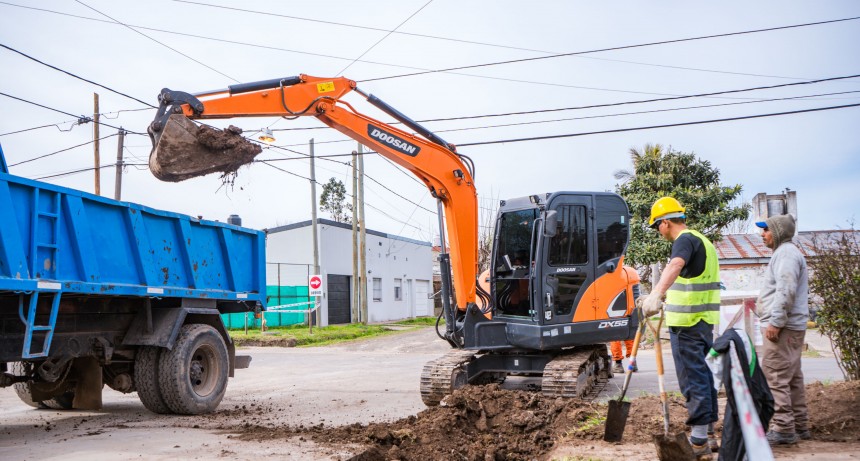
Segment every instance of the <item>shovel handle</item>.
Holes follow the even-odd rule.
[[[618,402],[622,401],[628,389],[633,370],[633,364],[635,364],[638,350],[646,324],[645,325],[646,320],[639,309],[639,315],[640,323],[635,336],[631,353],[631,359],[625,374],[625,378],[620,397],[618,398]]]
[[[663,413],[663,418],[664,434],[669,435],[669,424],[668,401],[667,394],[665,390],[664,377],[664,370],[662,352],[662,347],[659,333],[664,319],[664,313],[662,310],[656,329],[649,319],[648,326],[655,335],[655,352],[658,377],[658,383]]]

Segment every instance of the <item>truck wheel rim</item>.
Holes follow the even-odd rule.
[[[197,349],[193,355],[189,369],[190,371],[189,376],[192,387],[196,394],[203,396],[210,395],[217,385],[217,379],[219,368],[219,363],[214,349],[208,346],[204,346]]]

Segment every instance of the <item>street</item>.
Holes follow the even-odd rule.
[[[0,391],[0,448],[5,459],[53,459],[76,460],[119,459],[209,459],[221,457],[232,459],[334,459],[349,457],[349,450],[341,447],[321,446],[303,438],[281,439],[262,444],[232,439],[232,429],[250,424],[274,427],[324,424],[330,426],[395,420],[416,414],[425,408],[418,392],[420,372],[425,362],[448,351],[447,343],[437,338],[431,327],[369,340],[315,348],[247,348],[242,351],[253,356],[251,368],[238,371],[229,384],[226,396],[215,414],[193,417],[155,415],[147,411],[134,393],[125,395],[106,389],[103,411],[72,411],[36,410],[21,403],[11,388]],[[650,349],[639,351],[639,371],[632,378],[629,396],[657,393],[654,351]],[[806,382],[842,380],[842,376],[833,357],[803,358]],[[678,390],[671,358],[666,350],[666,382],[668,391]],[[624,377],[616,375],[601,393],[601,399],[617,395]],[[513,379],[506,387],[517,386]]]

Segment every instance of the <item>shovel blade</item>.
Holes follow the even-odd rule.
[[[629,412],[631,404],[630,402],[611,400],[608,403],[608,412],[605,427],[605,431],[603,440],[609,442],[620,442],[622,438]]]
[[[696,460],[692,448],[684,432],[673,435],[663,434],[659,434],[652,436],[657,450],[658,458],[661,461],[687,461]]]
[[[262,151],[261,147],[241,136],[241,130],[232,126],[226,130],[219,130],[205,125],[199,126],[182,114],[171,114],[161,131],[153,133],[153,147],[149,160],[149,167],[154,176],[163,181],[176,182],[216,172],[227,173],[234,173],[242,166],[253,161],[254,157]]]

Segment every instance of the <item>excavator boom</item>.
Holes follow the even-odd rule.
[[[290,118],[310,116],[350,137],[411,172],[422,181],[444,209],[457,309],[464,311],[476,301],[477,243],[477,195],[473,180],[473,171],[468,159],[458,154],[455,147],[375,97],[361,92],[354,81],[344,78],[323,78],[300,75],[293,77],[233,85],[224,90],[194,94],[163,89],[159,97],[160,105],[155,119],[148,128],[153,144],[149,164],[154,176],[166,181],[179,181],[216,172],[229,173],[250,162],[262,151],[260,146],[241,136],[241,130],[232,126],[225,130],[217,130],[205,125],[198,125],[191,120],[245,117],[280,116]],[[359,113],[342,98],[353,90],[415,132],[411,133]]]

